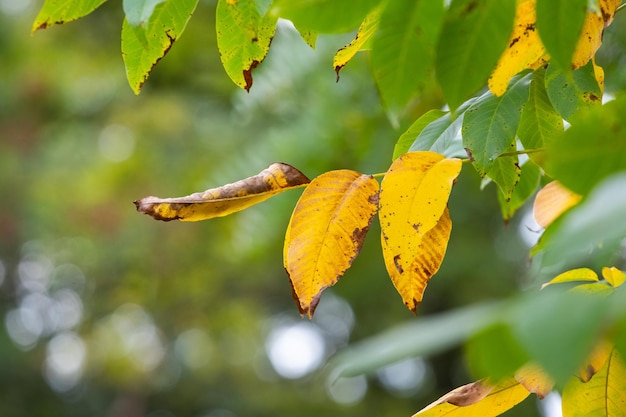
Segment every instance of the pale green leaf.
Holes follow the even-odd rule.
[[[392,160],[394,160],[409,150],[423,130],[433,122],[438,119],[447,114],[446,112],[439,110],[433,109],[420,116],[401,136],[398,140],[394,148],[393,156]],[[423,149],[413,149],[416,150],[430,150],[430,147]]]
[[[131,26],[138,26],[148,22],[157,4],[158,5],[166,0],[123,0],[123,7],[126,19]]]
[[[44,29],[52,25],[66,23],[83,17],[93,11],[107,0],[46,0],[43,5],[34,21],[32,28],[32,33],[40,29]],[[12,0],[17,2],[23,0]]]
[[[539,184],[541,173],[539,167],[531,161],[527,161],[524,165],[521,166],[521,173],[518,182],[508,200],[501,188],[499,189],[498,198],[503,219],[506,221],[510,220],[514,215],[526,202],[531,196],[533,196]]]

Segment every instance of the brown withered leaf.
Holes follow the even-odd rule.
[[[220,217],[248,208],[284,191],[309,183],[310,181],[305,175],[295,168],[285,163],[273,163],[266,169],[254,176],[215,188],[178,198],[160,198],[152,196],[146,197],[134,202],[138,211],[151,216],[156,220],[169,221],[173,220],[190,221],[197,221]]]

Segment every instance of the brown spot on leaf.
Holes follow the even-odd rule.
[[[478,5],[478,2],[476,1],[474,1],[470,3],[466,6],[464,13],[467,14],[471,13]]]
[[[513,38],[509,45],[509,48],[513,47],[519,40],[521,38],[517,37],[515,38]]]
[[[401,275],[404,271],[402,267],[399,262],[400,258],[400,255],[395,255],[393,259],[395,267]]]
[[[474,162],[475,161],[472,154],[471,150],[468,148],[464,148],[468,157],[470,162]]]
[[[247,92],[249,92],[252,85],[253,84],[252,71],[253,70],[257,67],[260,62],[258,60],[254,60],[251,64],[249,68],[245,70],[243,70],[243,76],[246,84],[244,88]]]
[[[453,405],[461,407],[464,406],[468,406],[476,403],[484,398],[488,395],[492,388],[477,380],[476,382],[468,384],[453,391],[447,400],[447,402]]]

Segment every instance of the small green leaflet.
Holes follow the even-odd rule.
[[[52,25],[66,23],[83,17],[93,11],[107,0],[46,0],[39,12],[32,26],[32,33],[40,29],[44,29]],[[22,1],[20,0],[12,0],[15,1]]]

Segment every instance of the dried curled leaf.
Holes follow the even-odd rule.
[[[348,170],[339,170],[325,173],[314,179],[305,190],[294,209],[286,234],[284,246],[284,265],[291,283],[294,297],[301,313],[312,316],[324,289],[335,284],[350,266],[360,250],[372,219],[378,208],[378,182],[371,176]]]
[[[478,416],[485,417],[497,416],[524,400],[529,394],[528,390],[514,379],[510,378],[495,385],[491,385],[483,381],[477,381],[458,388],[450,392],[412,416],[433,417],[437,416],[462,417]]]
[[[425,288],[430,278],[438,271],[446,251],[451,229],[451,222],[447,209],[447,204],[452,186],[461,169],[461,160],[453,158],[448,158],[433,152],[410,152],[404,154],[393,163],[382,181],[380,201],[380,218],[383,256],[388,273],[407,307],[414,312],[422,299]]]
[[[190,221],[197,221],[220,217],[248,208],[284,191],[311,182],[308,178],[297,169],[287,164],[281,163],[273,163],[266,169],[254,176],[229,184],[179,198],[161,198],[150,196],[134,202],[139,212],[150,215],[157,220],[169,221],[173,220]]]

